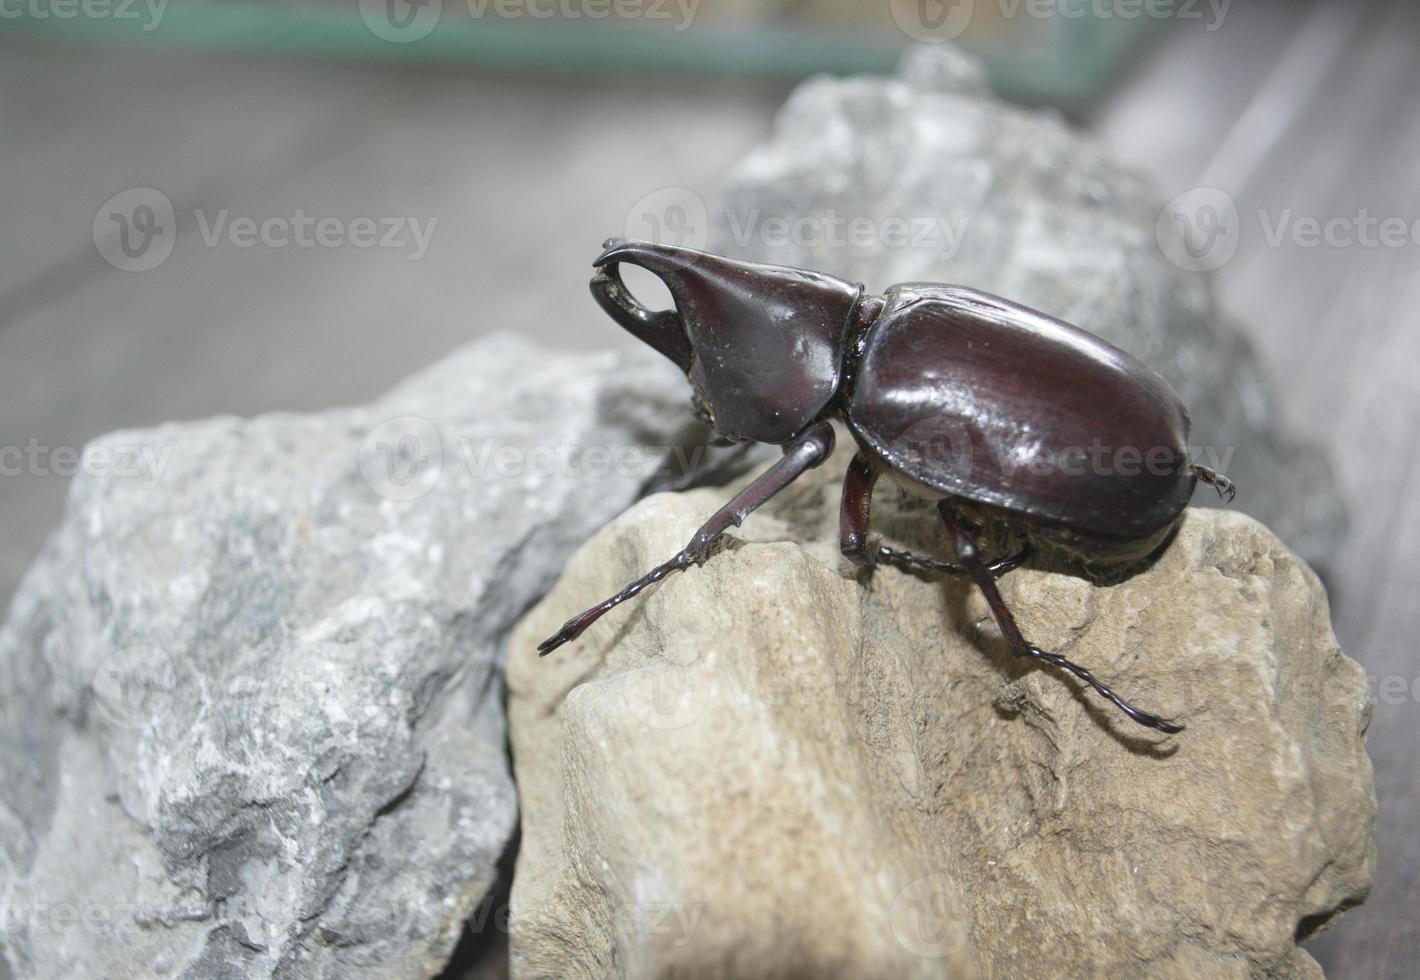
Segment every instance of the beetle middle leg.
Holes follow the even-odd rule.
[[[985,598],[1014,655],[1034,658],[1067,671],[1085,682],[1139,724],[1170,734],[1182,731],[1184,726],[1136,708],[1100,681],[1087,669],[1072,662],[1061,655],[1046,652],[1026,641],[1004,601],[988,566],[980,557],[972,537],[956,516],[948,499],[938,502],[939,513],[951,539],[957,559],[971,576]]]
[[[860,452],[853,457],[845,477],[840,514],[840,547],[842,554],[855,564],[871,568],[880,560],[902,566],[913,566],[926,571],[959,574],[967,571],[963,566],[889,547],[869,535],[872,493],[879,472],[864,453]],[[1030,553],[1027,546],[1017,553],[987,566],[991,576],[999,576],[1019,566]]]
[[[740,525],[747,516],[806,472],[823,462],[831,454],[834,442],[833,425],[823,420],[806,430],[785,448],[784,456],[712,516],[681,551],[626,587],[615,595],[571,618],[554,634],[537,646],[539,654],[544,655],[575,639],[600,617],[621,603],[635,597],[646,588],[673,573],[704,562],[708,558],[710,547],[729,527]]]

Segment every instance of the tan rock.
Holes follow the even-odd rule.
[[[1362,670],[1337,647],[1319,580],[1259,523],[1233,512],[1190,510],[1174,543],[1154,566],[1110,588],[1030,567],[1005,576],[1002,590],[1030,640],[1085,664],[1139,705],[1186,721],[1188,730],[1171,738],[1140,728],[1072,679],[1009,655],[981,597],[962,579],[918,577],[891,567],[857,575],[836,552],[837,483],[849,454],[844,451],[747,521],[706,565],[676,576],[603,619],[577,642],[540,661],[533,648],[563,620],[675,552],[731,491],[725,488],[645,499],[581,549],[554,590],[513,632],[509,653],[510,724],[524,828],[512,899],[513,975],[522,977],[717,977],[1320,976],[1296,941],[1366,894],[1374,868],[1374,789],[1363,742],[1371,702]],[[944,554],[931,512],[883,487],[874,522],[902,545]]]

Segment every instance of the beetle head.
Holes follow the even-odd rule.
[[[592,294],[607,313],[630,332],[672,360],[692,382],[697,410],[707,416],[718,434],[732,439],[784,444],[822,414],[837,390],[848,331],[864,287],[834,277],[790,268],[735,260],[683,247],[611,239],[594,264],[598,270],[591,282]],[[673,297],[675,310],[650,311],[635,300],[622,282],[618,266],[624,262],[649,270],[664,282]]]

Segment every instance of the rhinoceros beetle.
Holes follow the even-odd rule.
[[[1069,671],[1140,724],[1169,734],[1184,726],[1132,706],[1084,668],[1026,641],[995,582],[1037,549],[1091,569],[1147,559],[1165,546],[1200,479],[1232,500],[1232,481],[1188,458],[1189,414],[1170,384],[1137,359],[1086,331],[995,296],[960,286],[918,283],[893,286],[879,297],[844,279],[806,270],[740,261],[682,247],[613,239],[596,260],[591,292],[608,315],[686,372],[697,412],[725,441],[779,444],[784,455],[708,520],[681,551],[615,595],[572,618],[537,648],[543,655],[576,638],[603,614],[670,574],[704,562],[718,537],[833,452],[832,418],[840,419],[858,444],[844,483],[840,522],[842,553],[868,568],[880,560],[969,576],[982,593],[1012,652]],[[875,481],[886,472],[909,493],[935,501],[954,553],[954,564],[897,550],[868,537],[870,503]],[[658,275],[673,296],[674,310],[650,311],[629,294],[618,269],[627,262]],[[988,564],[974,535],[993,526],[1015,530],[1024,543],[1017,553]]]

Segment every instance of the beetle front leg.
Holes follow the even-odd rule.
[[[574,640],[600,617],[621,603],[635,597],[646,588],[673,573],[705,561],[714,542],[730,527],[740,525],[747,516],[806,472],[824,461],[832,452],[834,436],[831,424],[823,421],[812,426],[786,447],[784,456],[711,517],[679,553],[627,586],[620,592],[570,619],[553,635],[538,645],[538,653],[544,656],[564,644]]]
[[[1234,500],[1237,491],[1235,483],[1227,477],[1208,467],[1195,464],[1192,468],[1198,480],[1214,488],[1220,498],[1230,503]]]
[[[1026,641],[1004,601],[988,566],[983,562],[969,533],[956,517],[947,499],[938,502],[938,510],[953,544],[957,559],[971,576],[985,598],[1014,655],[1037,659],[1067,671],[1085,682],[1139,724],[1170,734],[1184,731],[1184,726],[1136,708],[1094,677],[1090,671],[1057,654],[1048,653]]]

